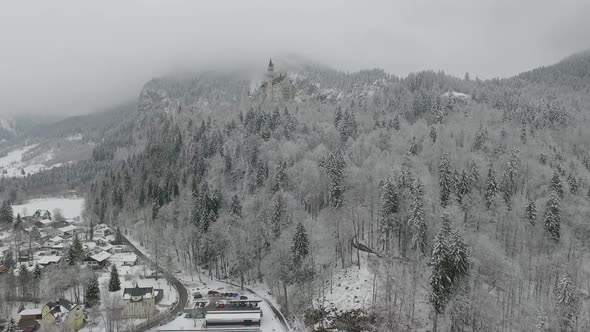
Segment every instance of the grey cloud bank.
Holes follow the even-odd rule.
[[[263,70],[269,55],[294,52],[342,70],[380,67],[396,75],[427,69],[441,70],[461,77],[466,72],[484,78],[510,76],[532,68],[553,63],[570,54],[590,47],[590,2],[586,1],[484,1],[226,1],[15,1],[0,3],[0,113],[35,112],[85,113],[136,97],[142,85],[151,78],[179,68],[199,69],[257,60]]]

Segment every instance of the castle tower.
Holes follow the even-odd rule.
[[[266,83],[267,89],[267,97],[268,99],[269,97],[272,102],[273,97],[272,95],[273,89],[274,69],[274,65],[271,58],[270,58],[267,71],[267,85]]]

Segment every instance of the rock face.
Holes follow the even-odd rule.
[[[149,112],[157,110],[161,110],[167,112],[172,110],[173,103],[168,93],[169,92],[162,88],[161,89],[160,80],[152,80],[145,84],[140,94],[138,104],[138,112]]]

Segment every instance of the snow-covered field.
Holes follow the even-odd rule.
[[[73,219],[77,217],[81,217],[84,206],[84,198],[73,198],[53,197],[51,198],[42,198],[29,200],[23,204],[13,206],[13,210],[15,217],[18,212],[23,216],[28,216],[33,214],[38,209],[50,211],[52,214],[55,209],[60,209],[64,217],[68,219]]]
[[[29,145],[24,147],[10,151],[6,156],[0,158],[0,174],[4,177],[18,177],[25,176],[28,174],[33,174],[49,168],[43,163],[50,161],[54,156],[53,151],[48,151],[42,155],[37,157],[32,160],[25,162],[22,159],[24,154],[30,150],[36,147],[36,145]],[[24,174],[22,174],[22,170],[24,170]],[[51,167],[57,166],[56,164]]]

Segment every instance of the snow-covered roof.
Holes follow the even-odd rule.
[[[98,225],[94,226],[94,230],[107,230],[111,229],[108,225],[104,224],[96,224]]]
[[[49,241],[56,243],[62,242],[64,239],[62,237],[58,236],[55,236],[51,238],[50,237]]]
[[[109,243],[107,243],[103,245],[98,245],[99,248],[105,251],[107,251],[113,248],[113,245]]]
[[[19,311],[19,315],[23,316],[24,315],[41,315],[42,311],[42,308],[27,308],[29,309],[25,309],[20,312]]]
[[[59,228],[58,231],[63,232],[63,233],[72,231],[77,229],[77,226],[71,225],[67,226],[66,226],[62,228]]]
[[[47,265],[51,263],[58,263],[61,259],[62,258],[61,256],[53,255],[51,256],[40,256],[38,262],[38,264],[43,265]]]
[[[105,251],[100,251],[100,252],[90,255],[90,257],[98,262],[101,262],[107,259],[112,255]]]
[[[48,219],[42,219],[40,220],[39,221],[39,222],[45,225],[46,225],[50,224],[54,222],[54,220]]]
[[[131,253],[114,253],[109,259],[109,261],[114,262],[136,262],[138,258],[137,254]]]

